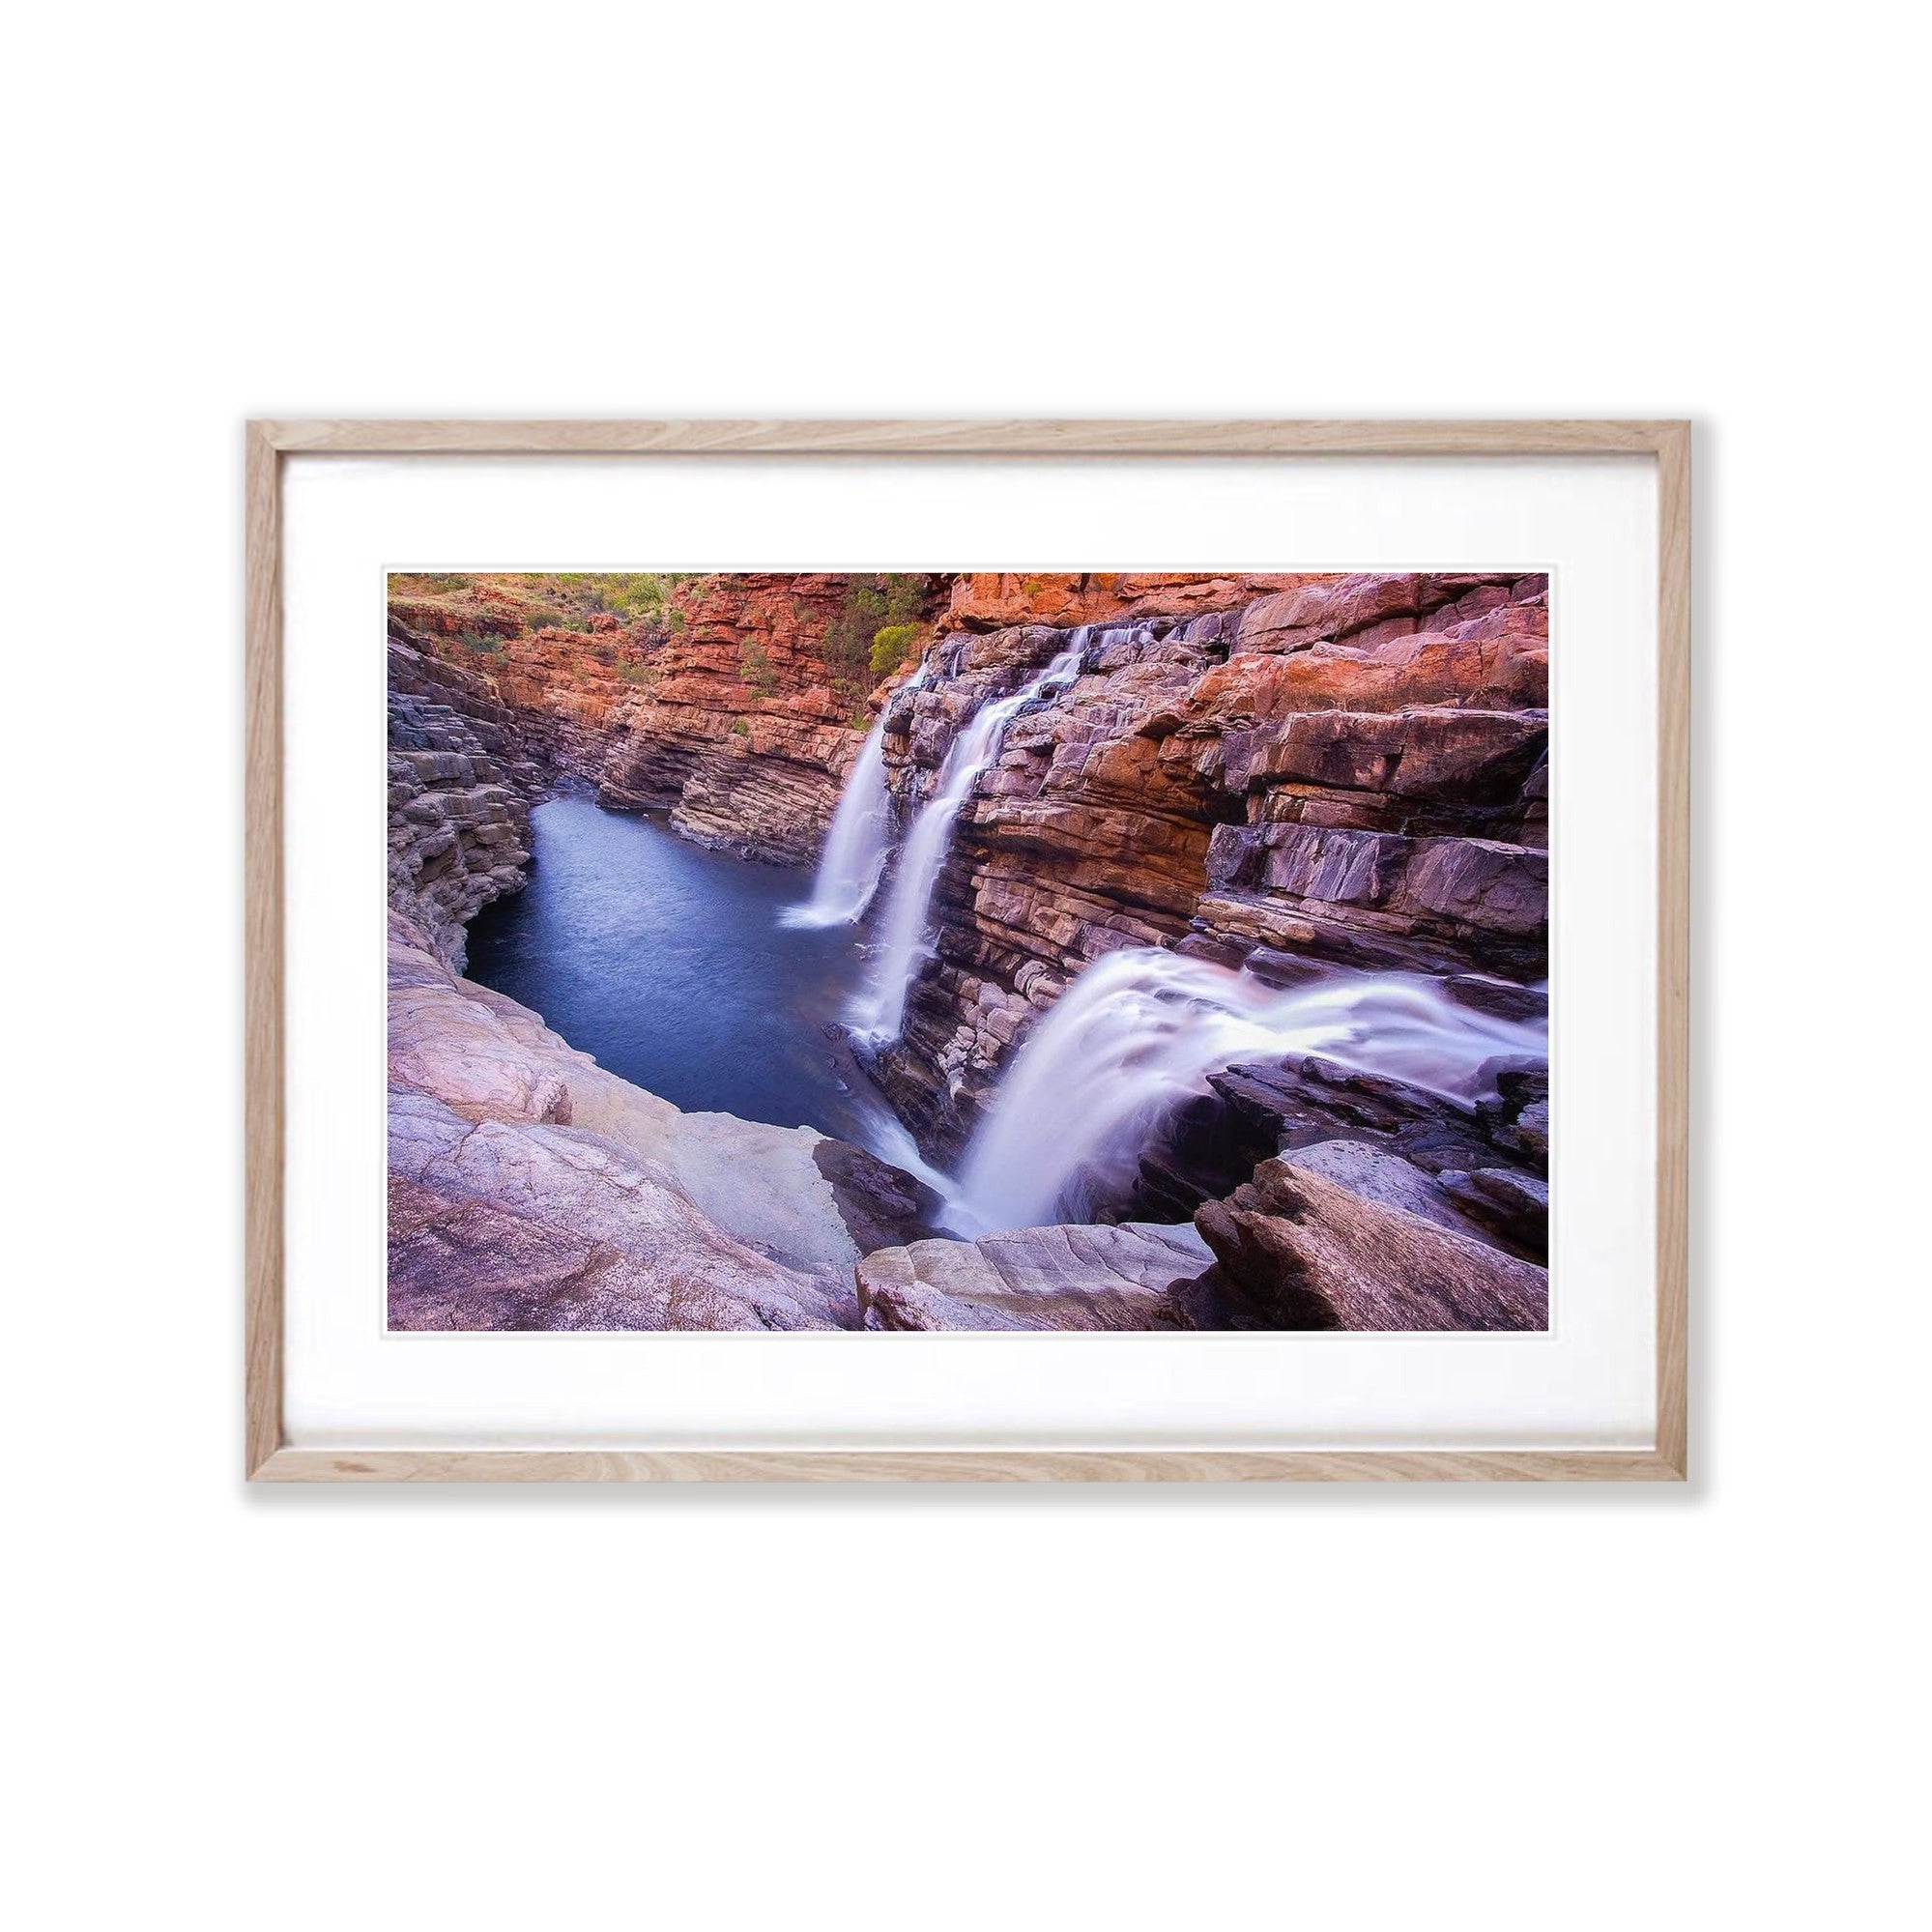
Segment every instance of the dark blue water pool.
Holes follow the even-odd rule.
[[[781,1126],[809,1125],[843,1139],[865,1140],[881,1109],[824,1028],[841,1013],[859,977],[853,929],[786,930],[777,924],[780,908],[810,896],[810,873],[760,864],[694,845],[649,819],[605,812],[586,798],[564,797],[542,804],[533,814],[535,864],[525,891],[486,908],[469,928],[468,975],[538,1012],[550,1027],[608,1069],[688,1110],[722,1110]]]

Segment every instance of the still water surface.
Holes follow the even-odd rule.
[[[812,891],[810,873],[753,862],[694,845],[649,819],[606,812],[587,798],[562,796],[533,811],[535,864],[525,891],[487,907],[470,926],[468,976],[535,1010],[550,1027],[609,1070],[687,1110],[722,1110],[782,1127],[805,1125],[867,1145],[879,1142],[884,1110],[825,1027],[840,1016],[861,974],[854,928],[786,929],[778,913]]]

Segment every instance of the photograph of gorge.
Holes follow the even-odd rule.
[[[392,1330],[1518,1331],[1548,1328],[1548,578],[1511,573],[409,572],[388,579],[388,1317]]]

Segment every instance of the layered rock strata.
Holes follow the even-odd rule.
[[[1096,573],[1035,575],[975,572],[955,576],[937,630],[943,635],[958,631],[983,632],[1036,623],[1059,627],[1116,624],[1161,618],[1190,618],[1242,604],[1263,593],[1284,591],[1332,580],[1312,573],[1254,574],[1183,572]]]
[[[1186,1284],[1208,1268],[1211,1253],[1194,1227],[1127,1224],[1109,1226],[1068,1226],[1026,1229],[985,1237],[975,1242],[935,1238],[869,1254],[855,1270],[865,1326],[885,1330],[1074,1331],[1180,1329],[1198,1325],[1187,1303]]]
[[[1197,1307],[1213,1311],[1210,1325],[1248,1329],[1345,1329],[1363,1331],[1485,1330],[1541,1331],[1548,1322],[1548,1279],[1543,1268],[1500,1253],[1425,1215],[1337,1183],[1305,1159],[1265,1161],[1226,1201],[1206,1202],[1196,1215],[1196,1226],[1216,1258],[1216,1266],[1191,1285]]]
[[[803,866],[814,862],[837,805],[840,791],[873,720],[863,702],[840,684],[825,661],[825,639],[847,597],[845,577],[747,575],[712,580],[678,602],[684,627],[651,655],[650,680],[617,712],[599,785],[599,801],[616,808],[666,810],[673,827],[695,840],[764,860]]]
[[[964,811],[933,904],[937,953],[911,991],[903,1038],[878,1058],[880,1083],[936,1158],[956,1156],[1014,1045],[1086,963],[1121,945],[1159,944],[1286,975],[1322,964],[1413,970],[1523,987],[1543,977],[1546,948],[1547,581],[1538,575],[1412,574],[1194,581],[1187,595],[1226,598],[1225,607],[1088,629],[1081,678],[1067,694],[1020,716]],[[1081,638],[1081,631],[1033,623],[973,631],[962,612],[1002,613],[1004,593],[956,591],[952,635],[934,649],[925,681],[888,708],[885,756],[903,818],[915,811],[962,721]]]
[[[856,1266],[858,1297],[865,1327],[884,1330],[1007,1331],[1206,1330],[1540,1331],[1548,1325],[1548,1292],[1545,1269],[1475,1239],[1445,1208],[1398,1172],[1364,1170],[1360,1152],[1333,1141],[1290,1157],[1265,1161],[1225,1199],[1203,1203],[1191,1226],[1135,1224],[1030,1228],[967,1241],[930,1239],[870,1254]]]
[[[389,649],[388,737],[388,894],[389,907],[416,923],[438,958],[458,971],[464,963],[466,924],[483,906],[524,885],[533,841],[524,792],[533,774],[522,755],[509,713],[476,678],[418,652],[392,636]]]
[[[481,706],[504,720],[515,744],[525,785],[538,794],[562,784],[594,788],[609,754],[614,719],[634,689],[625,675],[620,652],[637,650],[616,618],[601,613],[586,617],[582,631],[552,623],[531,625],[519,603],[491,600],[488,579],[469,601],[454,606],[395,596],[389,601],[389,634],[432,667],[431,675],[451,678],[478,696]]]
[[[1294,1060],[1240,1064],[1208,1076],[1211,1095],[1184,1104],[1165,1122],[1140,1158],[1134,1212],[1178,1217],[1190,1214],[1203,1201],[1229,1193],[1270,1156],[1282,1152],[1370,1198],[1382,1199],[1525,1259],[1542,1260],[1547,1242],[1548,1077],[1543,1067],[1497,1067],[1497,1096],[1469,1106],[1389,1078],[1361,1073],[1312,1055]]]

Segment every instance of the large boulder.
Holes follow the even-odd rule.
[[[717,1112],[688,1113],[598,1067],[514,1000],[451,975],[412,922],[391,913],[389,956],[390,1322],[398,1328],[856,1327],[859,1317],[851,1272],[867,1250],[927,1235],[937,1198],[908,1173],[808,1128],[784,1129]]]
[[[399,1092],[389,1096],[389,1326],[399,1329],[658,1329],[822,1328],[839,1325],[839,1298],[827,1283],[786,1266],[730,1235],[703,1213],[667,1169],[614,1142],[568,1129],[466,1120],[426,1094]]]
[[[547,1045],[517,1034],[502,1012],[483,1000],[452,996],[456,983],[429,951],[427,937],[398,914],[391,913],[388,1053],[390,1086],[433,1093],[462,1118],[569,1124],[572,1112],[569,1086]],[[549,1034],[546,1043],[564,1053],[562,1041]]]
[[[1226,1200],[1204,1203],[1195,1224],[1216,1257],[1217,1268],[1196,1288],[1230,1325],[1238,1328],[1343,1329],[1379,1331],[1543,1330],[1548,1325],[1547,1272],[1398,1206],[1353,1192],[1289,1157],[1265,1162]]]
[[[1455,1203],[1449,1175],[1435,1176],[1406,1159],[1362,1140],[1333,1139],[1294,1150],[1291,1164],[1302,1172],[1315,1174],[1372,1203],[1392,1207],[1470,1238],[1484,1239],[1483,1232],[1466,1219]]]
[[[1177,1290],[1208,1267],[1209,1252],[1192,1227],[1125,1224],[1111,1226],[1061,1226],[1003,1232],[973,1241],[931,1239],[867,1255],[855,1270],[859,1300],[867,1327],[899,1330],[1110,1330],[1179,1329],[1196,1325]]]

